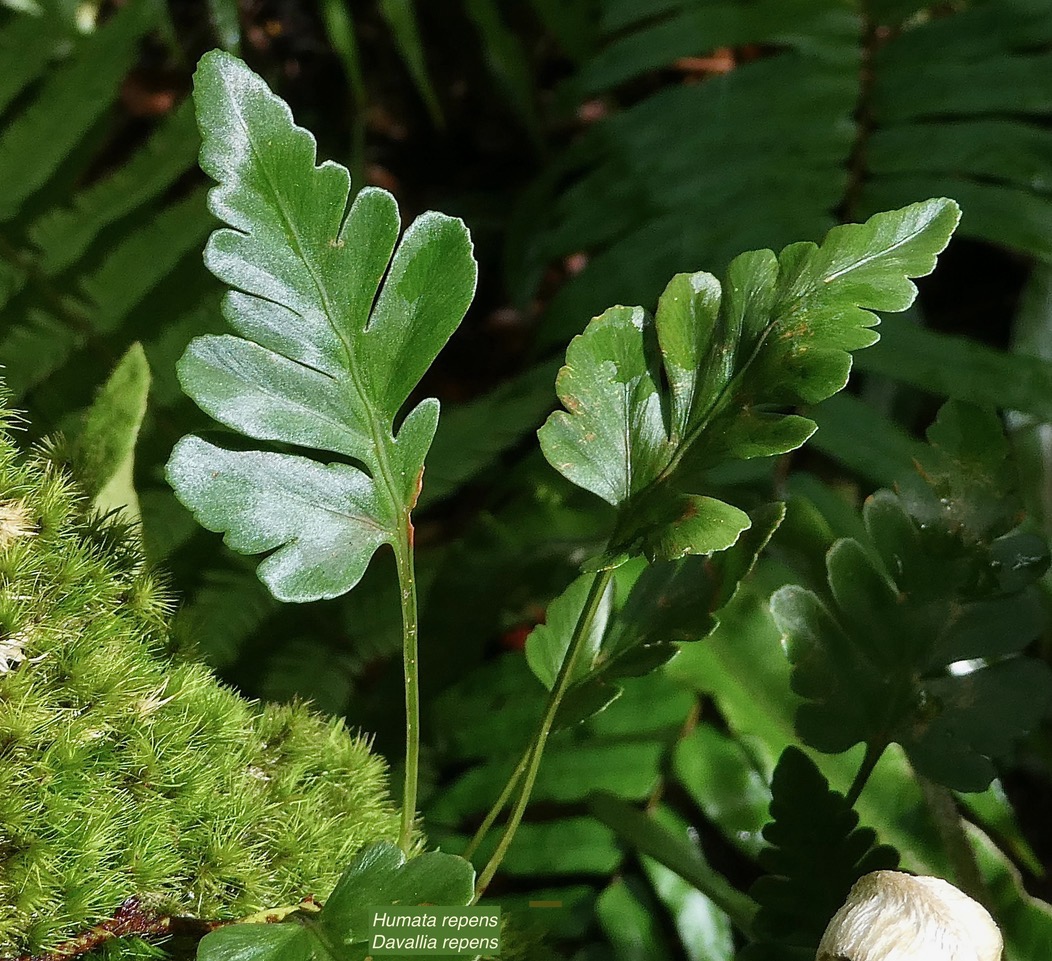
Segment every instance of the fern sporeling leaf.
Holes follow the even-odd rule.
[[[278,599],[300,601],[337,596],[354,587],[380,544],[407,543],[426,454],[438,422],[438,400],[425,399],[396,424],[402,405],[461,320],[473,295],[476,273],[470,239],[462,221],[432,212],[418,218],[398,241],[399,221],[395,199],[383,189],[363,188],[348,210],[350,183],[348,170],[330,161],[315,166],[316,143],[310,133],[294,124],[290,111],[245,64],[221,51],[205,55],[196,75],[194,95],[202,134],[201,166],[219,183],[208,196],[211,210],[231,228],[214,232],[204,253],[208,268],[232,289],[224,301],[224,315],[238,334],[196,338],[178,365],[183,389],[217,421],[256,440],[295,445],[353,461],[322,464],[298,454],[229,450],[195,436],[182,439],[167,467],[171,485],[206,528],[225,532],[228,544],[242,553],[274,552],[260,565],[259,574]]]
[[[836,754],[862,741],[877,753],[892,741],[900,743],[918,773],[961,792],[985,790],[996,773],[992,760],[1008,753],[1016,740],[1037,724],[1052,702],[1052,673],[1040,659],[1023,656],[1022,649],[1039,634],[1045,617],[1034,585],[1049,566],[1048,545],[1037,535],[1017,529],[1020,518],[1008,445],[995,414],[953,401],[945,406],[928,434],[931,445],[919,458],[922,479],[902,484],[901,495],[881,490],[867,500],[863,513],[865,536],[837,540],[826,556],[829,591],[825,598],[793,584],[776,591],[770,603],[793,666],[792,688],[807,701],[799,707],[795,724],[802,739],[818,750]]]
[[[851,366],[850,352],[876,342],[874,310],[904,311],[917,293],[910,279],[930,273],[959,220],[959,210],[952,200],[936,199],[876,215],[863,224],[834,227],[821,245],[797,243],[780,252],[754,251],[735,258],[722,283],[709,273],[678,274],[664,291],[654,318],[641,308],[613,307],[598,317],[570,345],[556,387],[566,409],[552,415],[538,434],[548,461],[569,479],[619,508],[618,528],[600,567],[615,566],[634,553],[665,559],[726,549],[750,524],[744,511],[699,492],[699,473],[728,460],[781,454],[801,446],[816,428],[812,420],[784,412],[785,406],[822,401],[845,386]]]

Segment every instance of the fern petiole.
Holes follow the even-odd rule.
[[[491,807],[474,835],[462,854],[464,858],[470,860],[504,808],[520,782],[532,752],[532,743],[523,754],[498,798]]]
[[[368,97],[362,70],[360,52],[354,22],[348,9],[340,0],[323,0],[320,8],[328,39],[342,61],[348,88],[348,103],[351,127],[351,150],[350,163],[352,198],[365,183],[366,116],[368,104]]]
[[[546,709],[527,755],[528,759],[524,770],[522,787],[497,847],[481,874],[477,883],[473,904],[481,898],[507,853],[529,801],[546,745],[563,699],[570,688],[575,665],[588,636],[602,598],[612,577],[612,570],[602,570],[594,575],[585,603],[548,699]]]
[[[969,841],[956,800],[951,790],[914,771],[914,776],[921,790],[927,808],[935,824],[938,835],[952,867],[955,882],[964,892],[982,903],[990,903],[990,893],[983,879],[974,850]]]
[[[865,754],[861,765],[849,789],[846,799],[849,806],[854,807],[868,780],[888,745],[886,741],[882,742],[867,742]]]
[[[411,522],[407,514],[404,537],[400,538],[395,550],[398,573],[403,627],[403,658],[406,722],[405,766],[399,845],[408,856],[412,842],[416,811],[418,780],[420,729],[419,718],[418,610],[417,590],[416,585]]]

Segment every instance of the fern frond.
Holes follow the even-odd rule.
[[[41,21],[34,17],[13,17],[0,32],[0,61],[5,67],[0,73],[0,115],[25,87],[36,79],[45,68],[61,38],[53,31],[40,29]]]
[[[198,139],[191,106],[188,99],[175,109],[154,132],[148,141],[120,168],[71,197],[69,206],[57,206],[49,210],[30,227],[28,235],[40,252],[39,268],[46,274],[54,275],[74,264],[86,251],[101,230],[158,197],[195,163]]]
[[[16,400],[69,365],[79,367],[79,391],[68,406],[82,406],[103,374],[143,332],[129,325],[145,296],[164,282],[189,251],[197,248],[210,223],[200,194],[169,202],[162,195],[192,166],[197,139],[188,107],[179,108],[125,164],[93,180],[85,174],[98,163],[97,130],[106,123],[125,75],[138,58],[141,40],[158,24],[159,11],[153,0],[135,0],[89,35],[64,42],[51,17],[15,17],[0,27],[0,51],[19,49],[19,56],[0,59],[0,103],[13,102],[0,136],[0,298],[7,322],[0,338],[0,359]],[[104,230],[104,255],[90,249]],[[38,416],[38,427],[52,431],[57,423]],[[98,378],[83,378],[84,368],[99,370]],[[53,58],[59,61],[43,79],[39,76]],[[93,352],[90,364],[78,353],[86,347]]]
[[[117,96],[119,84],[136,58],[139,38],[156,24],[157,9],[151,0],[138,0],[124,7],[107,26],[82,39],[76,46],[74,55],[47,77],[33,102],[8,125],[0,144],[0,222],[12,219],[29,197],[46,184],[59,165],[107,110]],[[50,29],[45,20],[39,29]]]
[[[880,50],[875,58],[871,110],[875,127],[865,146],[867,177],[858,199],[862,209],[883,209],[882,204],[916,190],[943,189],[959,200],[964,210],[962,234],[1013,248],[1046,261],[1052,260],[1052,136],[1046,126],[1052,107],[1052,54],[1046,52],[1052,39],[1052,16],[1046,6],[1029,0],[1001,0],[974,6],[953,16],[928,18]]]
[[[599,18],[606,45],[581,67],[568,86],[576,101],[599,97],[612,108],[606,118],[588,128],[563,158],[558,189],[546,204],[533,195],[528,203],[550,211],[544,231],[512,255],[513,283],[536,273],[537,265],[583,251],[590,257],[587,267],[565,284],[548,308],[548,341],[561,341],[606,304],[648,302],[658,295],[657,279],[704,264],[721,268],[737,250],[781,244],[798,236],[818,237],[839,217],[853,220],[930,196],[953,196],[963,207],[962,233],[1046,260],[1052,259],[1052,138],[1046,123],[1052,112],[1052,16],[1038,0],[993,0],[951,13],[942,8],[914,11],[923,4],[885,4],[869,11],[870,21],[840,0],[805,2],[778,0],[672,0],[655,6],[604,0]],[[638,96],[663,80],[653,95]]]

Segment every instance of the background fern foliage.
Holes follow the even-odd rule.
[[[606,0],[598,5],[602,47],[567,81],[572,97],[625,105],[594,125],[563,157],[561,177],[574,176],[572,185],[555,195],[541,250],[528,255],[541,260],[582,250],[595,252],[588,266],[552,305],[549,323],[572,329],[574,315],[594,313],[607,303],[657,294],[647,279],[690,268],[699,258],[718,267],[745,248],[783,245],[797,237],[821,234],[839,217],[857,219],[930,196],[953,196],[965,209],[961,232],[1048,260],[1052,256],[1049,187],[1050,140],[1042,122],[1050,103],[1046,47],[1052,39],[1050,12],[1040,0],[976,3],[950,15],[930,15],[918,4],[737,2],[697,0],[652,5]],[[640,80],[656,70],[713,72],[705,82],[674,85],[648,94]],[[722,61],[690,64],[716,48],[722,51]]]

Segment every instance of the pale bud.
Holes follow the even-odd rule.
[[[939,878],[914,876],[896,871],[877,871],[863,877],[853,886],[846,902],[829,923],[819,946],[816,961],[1001,961],[1003,943],[1001,933],[988,911],[951,884]]]
[[[0,502],[0,549],[5,548],[8,544],[21,537],[31,536],[35,533],[35,529],[24,507],[18,502]]]

